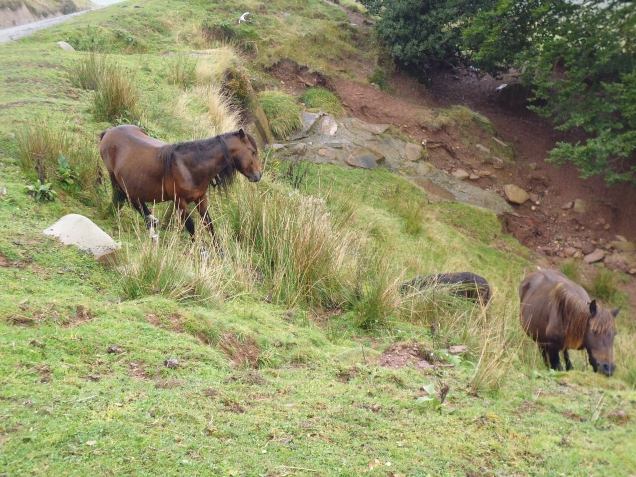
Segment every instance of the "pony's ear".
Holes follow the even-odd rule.
[[[244,140],[246,136],[244,131],[242,127],[240,130],[239,128],[238,134],[239,132],[239,136],[241,140]]]
[[[620,307],[616,309],[612,311],[611,310],[611,314],[615,317],[617,317],[617,316],[620,311],[622,307]]]
[[[592,317],[594,317],[597,313],[597,307],[596,300],[592,300],[590,304],[590,312]]]

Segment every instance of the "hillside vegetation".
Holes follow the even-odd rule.
[[[223,252],[219,254],[199,221],[193,242],[172,214],[172,203],[152,207],[161,224],[158,244],[152,243],[139,215],[129,206],[114,211],[110,205],[111,191],[96,147],[101,130],[130,122],[168,143],[207,137],[238,128],[250,87],[261,93],[279,86],[266,68],[286,57],[322,74],[354,77],[355,62],[375,55],[373,38],[351,26],[344,9],[319,1],[141,1],[90,13],[17,42],[0,45],[0,186],[8,189],[0,204],[0,475],[190,475],[347,476],[632,475],[636,466],[636,444],[632,438],[636,416],[636,330],[630,309],[621,311],[615,349],[617,374],[609,379],[590,371],[584,352],[572,352],[575,372],[547,372],[534,343],[525,337],[518,323],[518,285],[533,268],[533,254],[503,232],[495,214],[463,204],[430,203],[422,189],[383,168],[364,170],[285,162],[271,150],[261,151],[264,178],[255,185],[240,177],[226,194],[210,190],[210,210]],[[69,212],[87,216],[123,245],[117,262],[106,267],[87,254],[42,235],[44,229]],[[400,284],[416,275],[467,270],[483,275],[491,284],[494,299],[486,306],[453,296],[438,288],[415,294],[401,293]],[[340,111],[331,94],[310,92],[302,98],[310,107]],[[55,44],[64,39],[79,51],[67,53]],[[254,16],[240,27],[236,19],[247,10]],[[450,354],[452,345],[467,345],[465,353]]]

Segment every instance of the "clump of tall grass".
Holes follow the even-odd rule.
[[[560,267],[560,271],[569,279],[574,282],[580,284],[581,272],[580,266],[578,264],[575,260],[569,260],[562,263]]]
[[[105,121],[114,122],[118,120],[135,121],[139,120],[141,116],[140,97],[138,90],[134,87],[134,76],[130,76],[124,69],[115,64],[110,64],[100,77],[93,99],[93,113],[96,121]]]
[[[243,61],[241,56],[236,51],[232,45],[223,45],[218,48],[200,51],[200,53],[206,55],[200,58],[196,65],[195,74],[197,83],[203,85],[211,84],[216,85],[220,85],[225,77],[226,72],[232,69],[240,69]]]
[[[177,216],[173,215],[167,226],[159,231],[157,241],[151,240],[145,227],[140,220],[135,221],[131,232],[134,239],[123,247],[122,260],[116,267],[121,276],[119,285],[125,297],[129,299],[135,299],[148,295],[159,295],[178,301],[220,301],[249,291],[253,284],[253,275],[248,267],[243,265],[247,260],[245,252],[239,249],[235,243],[223,241],[224,233],[219,234],[221,246],[225,253],[219,253],[206,237],[205,227],[199,219],[197,225],[200,230],[193,241],[182,240],[183,225]]]
[[[607,303],[611,302],[614,298],[618,290],[615,279],[615,276],[613,272],[604,268],[597,272],[593,280],[591,290],[593,297]]]
[[[240,114],[237,108],[230,99],[221,92],[220,88],[211,84],[207,85],[199,85],[181,94],[174,105],[173,115],[182,119],[184,123],[189,124],[193,139],[198,139],[202,137],[208,137],[235,130],[240,126]],[[202,114],[201,109],[207,111]]]
[[[344,114],[344,110],[337,96],[327,89],[321,88],[310,88],[301,96],[301,100],[306,104],[307,108],[324,111],[326,113],[332,114],[336,116],[341,116]]]
[[[281,91],[263,91],[258,94],[259,100],[267,117],[272,132],[277,139],[285,139],[301,128],[303,124],[300,114],[302,106],[296,102],[294,97]]]
[[[113,62],[104,55],[93,52],[89,52],[87,55],[83,56],[74,62],[68,73],[69,79],[72,85],[76,87],[88,90],[97,90],[101,79],[105,72],[113,67]]]
[[[65,126],[57,127],[53,126],[56,122],[44,117],[38,117],[26,123],[22,130],[17,132],[18,156],[22,169],[28,174],[35,172],[42,183],[49,182],[58,179],[63,179],[59,175],[59,158],[62,154],[67,160],[70,169],[77,180],[73,187],[69,191],[84,198],[89,198],[92,202],[99,201],[100,195],[97,190],[102,178],[102,163],[96,145],[96,139],[88,135],[70,134]]]
[[[165,61],[166,76],[169,83],[172,84],[177,85],[185,89],[196,83],[197,79],[197,59],[193,58],[186,54],[179,52],[179,53],[170,55]]]
[[[341,306],[351,301],[351,293],[355,286],[358,262],[357,258],[360,242],[356,237],[354,230],[347,226],[350,216],[344,213],[328,211],[324,199],[302,195],[297,192],[282,192],[273,187],[251,187],[240,180],[232,194],[236,201],[229,210],[229,218],[234,237],[253,252],[254,263],[267,280],[272,300],[292,306],[299,303],[329,307]]]
[[[392,270],[387,259],[382,257],[381,251],[371,254],[361,263],[357,289],[351,305],[355,315],[355,326],[364,329],[377,329],[387,326],[389,318],[398,310],[401,300],[398,290],[399,285],[403,278],[403,275]]]

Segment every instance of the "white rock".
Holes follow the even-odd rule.
[[[504,192],[508,200],[513,203],[517,204],[521,204],[525,203],[529,198],[530,200],[530,195],[524,190],[517,186],[513,184],[508,184],[504,186]]]
[[[605,255],[605,251],[597,248],[593,252],[589,254],[584,257],[584,261],[587,263],[592,263],[597,262],[603,259]]]
[[[43,231],[44,234],[58,238],[64,245],[75,245],[82,249],[90,252],[97,258],[112,251],[119,250],[121,246],[111,237],[89,219],[79,214],[70,214],[63,217],[50,227]]]
[[[58,41],[57,43],[59,47],[66,51],[72,52],[76,51],[73,46],[68,43],[64,41]]]
[[[458,179],[463,181],[464,180],[468,179],[470,176],[470,174],[466,171],[462,169],[458,169],[452,173],[453,176]]]

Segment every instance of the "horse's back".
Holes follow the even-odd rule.
[[[551,320],[554,320],[558,312],[551,297],[552,292],[560,285],[584,299],[589,301],[589,297],[583,288],[570,280],[559,271],[542,269],[532,273],[525,278],[520,287],[520,318],[523,328],[529,335],[540,338],[546,332]]]

